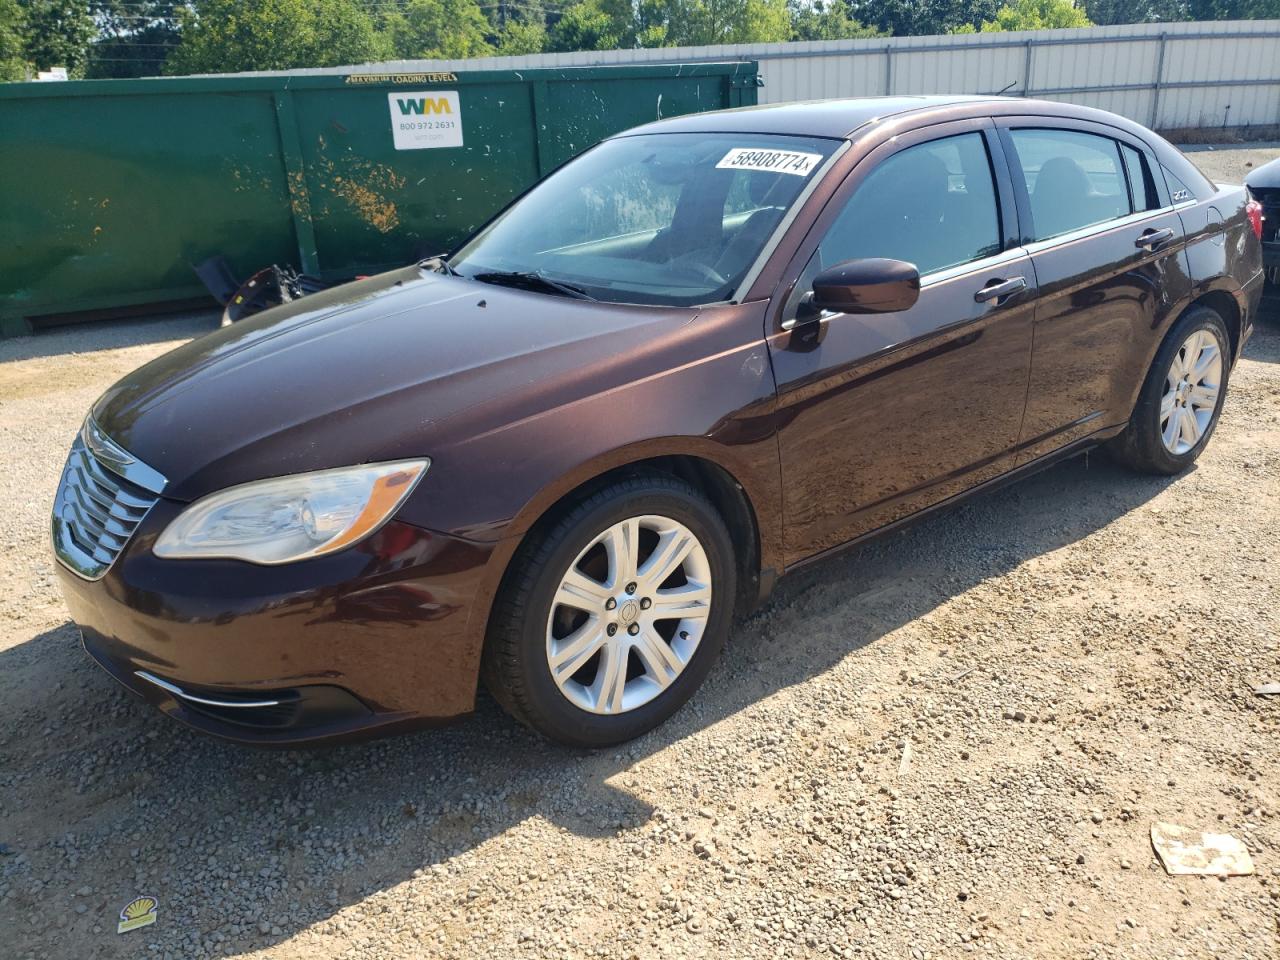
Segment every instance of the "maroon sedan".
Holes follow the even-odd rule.
[[[1099,444],[1136,470],[1172,475],[1195,461],[1211,437],[1262,290],[1261,253],[1243,188],[1213,185],[1178,151],[1142,126],[1097,110],[1019,99],[903,97],[785,105],[691,116],[648,125],[601,143],[537,185],[451,255],[307,297],[181,347],[133,373],[98,400],[73,446],[53,513],[53,539],[67,601],[92,657],[128,688],[201,731],[253,743],[296,743],[408,728],[470,712],[480,678],[516,717],[550,738],[589,747],[617,743],[651,730],[691,697],[711,669],[735,618],[766,598],[780,575],[939,507]]]

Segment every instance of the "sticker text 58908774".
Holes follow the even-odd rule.
[[[820,154],[759,148],[733,148],[716,164],[717,168],[740,169],[806,176],[823,160]]]

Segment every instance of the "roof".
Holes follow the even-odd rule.
[[[836,138],[844,139],[868,122],[903,113],[982,103],[1002,103],[1014,98],[970,96],[893,96],[824,100],[763,105],[687,115],[659,121],[626,131],[626,136],[638,133],[723,132],[776,134]]]

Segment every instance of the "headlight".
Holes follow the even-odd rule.
[[[390,518],[428,469],[429,459],[348,467],[257,481],[219,491],[192,504],[167,526],[153,548],[156,555],[166,559],[233,558],[260,564],[282,564],[339,551],[371,534]]]

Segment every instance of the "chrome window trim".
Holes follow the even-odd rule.
[[[921,292],[931,286],[962,278],[972,274],[987,272],[1009,263],[1027,259],[1029,255],[1027,250],[1021,247],[1013,247],[990,256],[934,271],[921,277]],[[820,312],[816,318],[810,319],[805,323],[824,323],[841,314],[836,311],[825,310]],[[797,319],[793,317],[783,322],[779,328],[784,331],[790,331],[799,325]],[[966,323],[971,321],[965,320],[959,322]]]
[[[1156,209],[1141,211],[1086,226],[1070,232],[1042,240],[1037,240],[1026,243],[1023,248],[1032,255],[1063,245],[1105,233],[1112,230],[1138,224],[1146,220],[1178,211],[1178,206],[1167,206]]]
[[[966,276],[972,273],[983,272],[1026,257],[1029,252],[1022,247],[1012,247],[990,256],[943,268],[921,276],[921,289],[937,284]]]

